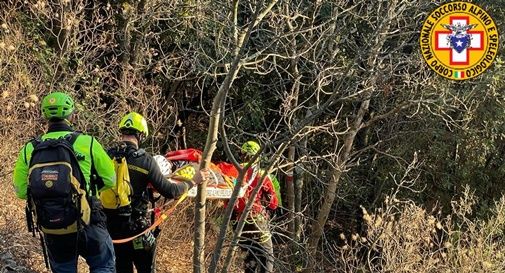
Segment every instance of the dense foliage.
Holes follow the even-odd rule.
[[[107,145],[116,139],[119,116],[130,110],[141,111],[148,119],[153,135],[144,146],[154,153],[189,147],[203,148],[207,134],[208,119],[213,99],[227,74],[236,73],[225,101],[224,126],[233,154],[243,141],[255,138],[267,146],[262,156],[265,166],[277,160],[272,157],[280,148],[285,149],[273,167],[281,182],[294,167],[295,179],[292,197],[287,183],[281,183],[285,209],[276,224],[279,268],[288,265],[293,271],[314,266],[313,260],[323,260],[317,266],[342,265],[335,272],[361,271],[410,272],[416,270],[441,270],[447,267],[406,267],[405,271],[389,266],[403,262],[395,260],[393,253],[406,245],[392,245],[382,237],[371,244],[364,238],[360,244],[347,244],[349,236],[356,236],[353,241],[387,228],[390,238],[402,233],[387,226],[387,221],[376,224],[377,217],[392,217],[390,223],[403,228],[410,221],[423,223],[419,229],[404,230],[402,236],[416,236],[424,227],[431,228],[439,222],[440,248],[447,248],[446,242],[470,242],[469,247],[485,234],[490,222],[503,226],[503,211],[494,208],[505,190],[505,101],[504,38],[500,42],[499,53],[492,67],[475,79],[459,82],[446,80],[429,69],[420,54],[418,39],[423,19],[442,1],[393,0],[367,1],[342,0],[316,1],[117,0],[113,1],[69,0],[11,0],[0,3],[0,114],[1,155],[6,165],[0,170],[2,205],[12,202],[10,176],[18,148],[25,141],[44,130],[38,107],[40,97],[54,90],[67,90],[77,101],[76,127],[96,136]],[[483,0],[477,2],[491,14],[501,33],[505,33],[505,7],[502,0]],[[439,259],[472,272],[481,270],[498,272],[503,263],[482,259],[478,269],[449,253],[453,259]],[[471,211],[455,212],[455,199],[476,198]],[[228,160],[221,134],[214,160]],[[420,243],[410,252],[423,257],[424,248],[438,250],[428,239],[427,246]],[[458,232],[473,226],[475,238],[456,238]],[[505,246],[489,243],[494,251],[503,255]],[[240,58],[238,70],[230,71],[235,56]],[[503,242],[503,234],[494,229],[490,234]],[[330,209],[325,217],[320,212],[326,201]],[[317,234],[316,224],[323,223],[324,234]],[[362,208],[377,212],[370,219]],[[342,246],[353,247],[351,252],[342,251]],[[0,226],[7,225],[6,219],[1,216]],[[250,37],[243,41],[250,27]],[[313,255],[321,250],[325,255]]]

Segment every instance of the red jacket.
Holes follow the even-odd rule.
[[[272,182],[268,176],[266,176],[264,181],[262,187],[256,196],[253,206],[249,215],[253,217],[257,216],[259,214],[268,215],[266,208],[273,210],[277,208],[278,204],[278,200]],[[237,219],[245,208],[248,200],[253,190],[260,181],[262,174],[260,171],[256,172],[251,168],[249,168],[244,178],[243,184],[245,185],[249,182],[249,185],[243,197],[238,199],[235,205],[234,209]],[[255,174],[255,176],[251,182],[251,176]]]

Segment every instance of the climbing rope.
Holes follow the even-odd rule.
[[[183,202],[187,197],[188,196],[188,192],[187,191],[182,195],[181,195],[174,205],[169,208],[161,213],[159,217],[156,219],[152,225],[142,232],[134,236],[122,239],[113,240],[111,241],[115,244],[120,244],[124,243],[129,242],[155,229],[160,225],[167,219],[169,215],[173,213],[179,204]]]

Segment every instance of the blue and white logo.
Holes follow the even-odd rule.
[[[470,47],[472,37],[467,31],[474,28],[478,25],[476,24],[464,25],[460,24],[456,24],[452,25],[442,24],[443,27],[447,29],[452,31],[452,33],[448,35],[447,39],[450,46],[452,48],[458,53],[462,52],[466,49]]]

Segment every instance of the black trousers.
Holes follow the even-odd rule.
[[[77,233],[62,235],[54,235],[46,234],[45,237],[48,254],[52,272],[57,273],[72,273],[77,272],[78,255],[85,258],[91,273],[114,273],[114,253],[112,245],[112,241],[104,225],[102,224],[90,224],[81,231]]]
[[[244,226],[242,235],[239,242],[239,245],[241,249],[247,252],[244,262],[245,273],[272,273],[274,260],[272,239],[268,224],[268,219],[262,215],[258,215],[252,219],[249,219]]]
[[[134,265],[138,273],[155,273],[155,254],[156,242],[151,247],[142,249],[135,249],[132,241],[126,243],[120,244],[114,244],[114,248],[116,257],[116,273],[133,273],[133,267]]]

